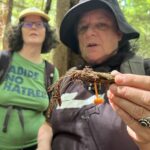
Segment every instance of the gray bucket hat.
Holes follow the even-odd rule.
[[[139,38],[139,33],[131,26],[129,24],[126,20],[121,10],[117,1],[118,0],[80,0],[78,4],[77,4],[68,11],[64,17],[61,24],[60,29],[60,40],[67,46],[76,53],[79,53],[78,41],[76,36],[75,29],[77,26],[80,16],[86,12],[91,10],[99,8],[103,8],[110,9],[114,15],[116,19],[119,29],[123,34],[123,37],[120,43],[120,44],[131,39]]]

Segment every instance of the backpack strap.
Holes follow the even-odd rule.
[[[146,73],[146,75],[149,75],[150,77],[150,58],[145,58],[144,61],[144,65]]]
[[[120,72],[125,73],[129,73],[141,75],[145,75],[146,73],[145,74],[144,60],[143,58],[135,55],[131,57],[126,57],[128,58],[124,60],[120,67]]]
[[[2,83],[9,68],[11,60],[12,60],[13,51],[6,50],[2,50],[1,52],[0,50],[0,84]],[[51,85],[53,81],[54,71],[54,65],[50,64],[49,62],[45,60],[45,86],[47,91],[48,91],[49,86]],[[50,94],[51,93],[47,92],[48,93],[49,98],[50,98]]]
[[[10,63],[12,59],[13,51],[7,50],[4,50],[0,51],[0,83],[2,83],[4,79],[10,65]]]
[[[7,73],[12,59],[13,51],[5,50],[1,51],[0,52],[0,84],[2,83],[5,77],[5,76]],[[45,59],[45,88],[46,88],[49,99],[50,99],[51,93],[50,95],[49,89],[48,91],[50,85],[51,85],[53,81],[54,71],[54,66],[47,61]],[[15,108],[18,110],[18,114],[19,118],[22,128],[24,128],[24,120],[22,112],[22,109],[21,107],[11,106],[11,105],[5,108],[7,108],[7,111],[3,125],[3,132],[7,132],[7,128],[8,124],[12,109]],[[0,107],[4,107],[6,106],[1,105],[0,106]],[[27,109],[28,108],[23,108],[23,109]],[[29,110],[31,110],[30,108]]]
[[[52,85],[53,81],[54,73],[54,65],[50,64],[49,62],[45,60],[45,88],[46,88],[49,99],[50,99],[51,95],[51,93],[49,91],[49,86]]]

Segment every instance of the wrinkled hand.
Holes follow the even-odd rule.
[[[150,150],[150,128],[141,126],[138,120],[145,117],[150,117],[150,76],[144,76],[129,74],[122,74],[116,71],[111,72],[115,77],[115,84],[111,85],[108,91],[107,95],[109,99],[110,103],[112,107],[119,115],[127,125],[127,129],[129,134],[140,148],[140,150]]]
[[[45,122],[40,128],[38,134],[38,146],[37,150],[51,150],[51,142],[53,134],[53,132],[51,126],[47,123]]]

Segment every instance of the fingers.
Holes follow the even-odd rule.
[[[114,95],[109,91],[108,96],[109,100],[110,98],[111,103],[113,103],[123,110],[125,112],[131,116],[133,118],[137,120],[141,119],[141,118],[150,116],[150,111],[142,106],[136,104],[132,102],[128,101],[124,99]]]
[[[138,143],[146,143],[150,142],[150,136],[149,138],[150,133],[150,129],[142,126],[140,124],[137,120],[140,118],[136,113],[138,109],[136,107],[134,110],[132,106],[133,112],[131,111],[129,111],[127,113],[126,109],[123,108],[121,104],[117,105],[113,102],[115,101],[110,100],[110,103],[113,108],[118,114],[127,125],[129,129],[128,131],[130,136]],[[140,116],[142,116],[146,114],[144,113],[148,114],[147,110],[146,112],[142,113],[139,113]],[[119,100],[117,101],[123,101],[125,100],[120,100],[120,99],[116,97],[114,98]],[[129,109],[128,107],[127,111]],[[132,116],[133,114],[134,116],[134,117]],[[133,118],[135,117],[136,119]],[[142,110],[141,112],[143,112]]]
[[[147,109],[150,110],[150,92],[148,91],[146,91],[132,87],[124,86],[119,86],[115,84],[111,85],[109,88],[110,92],[119,97],[121,97],[127,101],[127,100],[131,102],[140,106],[142,106]]]
[[[150,78],[149,76],[145,76],[129,74],[122,74],[114,70],[111,74],[115,76],[115,84],[112,84],[109,88],[107,95],[109,100],[112,107],[118,114],[127,125],[128,127],[128,132],[129,134],[139,146],[140,148],[142,147],[146,147],[142,150],[147,150],[149,149],[150,141],[150,128],[146,127],[143,127],[138,121],[139,119],[147,117],[150,117]]]
[[[125,85],[132,86],[138,88],[140,88],[146,90],[150,90],[150,76],[132,75],[134,74],[122,74],[116,71],[113,71],[111,74],[115,76],[115,80],[116,84],[121,85]]]

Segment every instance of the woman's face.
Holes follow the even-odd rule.
[[[97,9],[88,12],[83,15],[79,21],[77,28],[77,37],[79,42],[79,46],[81,53],[82,57],[89,63],[92,64],[96,64],[101,63],[106,60],[115,53],[118,47],[118,43],[121,39],[122,38],[122,34],[118,29],[114,18],[112,14],[106,10],[104,9]]]
[[[30,16],[26,16],[23,22],[22,29],[22,33],[24,44],[33,44],[42,45],[45,39],[45,34],[46,30],[44,24],[44,23],[41,18],[40,16],[34,15],[28,15]]]

